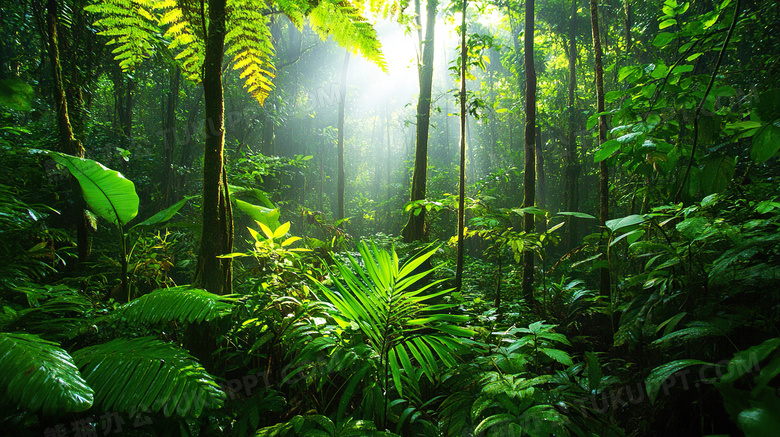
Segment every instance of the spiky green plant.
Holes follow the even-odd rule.
[[[472,330],[456,325],[468,322],[468,316],[447,313],[456,305],[447,303],[438,303],[451,289],[429,292],[444,280],[436,280],[425,284],[421,281],[432,273],[433,269],[421,270],[422,266],[436,253],[436,248],[422,252],[402,265],[395,250],[386,251],[364,242],[358,245],[360,261],[349,254],[348,263],[336,262],[337,275],[333,275],[334,291],[318,282],[320,291],[336,310],[333,315],[342,328],[357,327],[370,351],[369,355],[378,358],[375,367],[382,392],[375,395],[363,394],[385,404],[379,411],[380,423],[386,419],[391,378],[399,395],[403,396],[407,385],[419,393],[419,380],[423,375],[433,382],[439,379],[440,363],[449,368],[457,364],[455,357],[466,338],[473,335]],[[351,378],[348,387],[354,390],[360,380],[371,376],[365,369],[357,374],[363,378]]]

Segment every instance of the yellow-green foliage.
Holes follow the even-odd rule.
[[[287,16],[297,28],[301,28],[305,18],[309,18],[312,27],[323,39],[330,35],[341,45],[355,52],[359,52],[367,59],[377,64],[385,72],[387,68],[375,30],[362,14],[364,4],[341,0],[323,0],[318,2],[310,0],[227,0],[227,16],[226,55],[230,58],[234,69],[239,70],[248,92],[262,104],[272,89],[275,75],[273,42],[269,27],[269,15],[278,11]],[[99,34],[111,37],[109,44],[116,45],[113,51],[123,70],[132,70],[155,50],[161,50],[165,54],[171,53],[190,81],[200,82],[205,50],[205,37],[208,31],[208,0],[97,0],[94,4],[87,7],[87,11],[96,15],[95,25],[103,29]],[[387,16],[387,10],[396,11],[398,7],[395,1],[371,0],[367,8],[373,13],[380,12]]]

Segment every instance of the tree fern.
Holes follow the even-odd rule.
[[[230,309],[231,305],[225,302],[224,297],[199,289],[188,286],[181,286],[165,289],[160,289],[135,299],[131,302],[120,307],[111,317],[120,317],[131,320],[137,323],[157,323],[165,321],[176,321],[193,323],[212,320]]]
[[[93,391],[82,377],[70,355],[55,343],[30,334],[16,333],[0,333],[0,391],[6,398],[31,411],[42,410],[45,415],[59,413],[84,411],[93,404]]]
[[[101,0],[100,2],[87,6],[85,10],[100,17],[94,24],[103,30],[98,34],[111,38],[107,44],[116,45],[113,51],[116,55],[116,59],[123,70],[132,70],[144,59],[150,56],[153,51],[154,36],[159,32],[154,0]]]
[[[134,414],[140,411],[162,412],[167,416],[175,413],[179,416],[199,416],[203,409],[221,406],[225,396],[212,377],[185,351],[175,346],[150,337],[131,339],[117,339],[104,344],[83,348],[72,355],[89,385],[95,389],[95,400],[104,410],[128,412]]]

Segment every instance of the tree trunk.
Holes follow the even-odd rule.
[[[344,58],[340,88],[338,115],[338,137],[337,152],[338,158],[337,181],[337,220],[345,219],[345,181],[344,158],[344,141],[346,92],[347,77],[350,57],[349,51],[347,51]]]
[[[422,62],[418,67],[419,94],[417,108],[416,125],[415,161],[413,174],[410,201],[416,201],[426,199],[427,168],[428,160],[428,136],[430,120],[430,112],[434,63],[434,30],[438,0],[427,0],[425,39],[422,43],[423,47]],[[423,240],[425,236],[425,226],[426,210],[422,209],[417,215],[412,211],[406,224],[401,233],[404,241],[409,242]]]
[[[467,0],[463,0],[462,11],[461,36],[460,94],[460,157],[459,180],[459,205],[458,214],[457,247],[456,276],[455,291],[460,292],[462,285],[462,280],[464,264],[464,239],[465,217],[465,167],[466,145],[466,123],[467,119],[466,106],[466,86],[467,60],[468,54],[466,40],[466,33],[467,29],[466,24]]]
[[[526,88],[525,89],[525,151],[524,174],[524,198],[523,207],[532,207],[535,203],[535,186],[536,178],[535,169],[536,99],[536,77],[533,52],[534,44],[534,0],[526,0],[525,13],[524,54]],[[523,256],[523,278],[522,285],[524,298],[529,305],[533,299],[534,251],[525,249]],[[524,213],[524,231],[528,233],[534,232],[534,214]]]
[[[67,100],[63,85],[58,43],[57,16],[58,4],[56,0],[48,0],[46,13],[48,52],[51,66],[54,85],[53,90],[53,97],[55,105],[58,130],[59,150],[64,153],[80,157],[84,157],[84,149],[82,145],[74,136],[69,117]],[[71,214],[74,220],[77,236],[77,246],[79,261],[84,262],[89,257],[90,247],[87,229],[87,223],[84,211],[85,203],[79,186],[75,178],[71,178],[71,185],[74,202]]]
[[[225,0],[210,0],[209,5],[209,25],[206,43],[203,71],[203,84],[205,104],[206,136],[204,155],[203,184],[203,209],[202,234],[195,280],[195,284],[215,294],[230,294],[232,285],[232,264],[230,258],[222,259],[216,257],[233,252],[233,232],[232,213],[227,184],[227,178],[224,162],[224,102],[221,76],[225,36],[226,32]]]
[[[595,57],[595,73],[597,93],[597,112],[602,114],[605,110],[605,103],[603,77],[602,50],[599,31],[598,0],[590,0],[590,8],[593,40]],[[603,233],[606,229],[606,222],[608,218],[609,185],[608,187],[609,177],[608,168],[605,159],[600,164],[599,190],[600,224]],[[600,293],[604,296],[609,296],[611,291],[610,276],[610,272],[608,267],[602,267],[600,270]],[[599,136],[599,146],[607,141],[607,121],[605,115],[601,115],[598,122]],[[607,247],[602,243],[601,250],[603,260],[607,261]]]
[[[180,68],[176,67],[171,70],[170,88],[165,99],[165,108],[163,130],[163,146],[164,150],[161,177],[161,197],[159,209],[165,208],[171,205],[175,196],[175,188],[174,184],[175,176],[174,162],[175,142],[176,118],[176,109],[178,102],[178,97],[181,73]]]
[[[566,158],[567,163],[565,176],[564,191],[566,198],[566,210],[573,212],[578,211],[579,190],[578,181],[580,171],[579,156],[576,143],[576,103],[575,99],[576,81],[576,61],[577,57],[576,34],[577,0],[571,0],[571,13],[569,35],[569,47],[568,51],[569,59],[568,109],[569,122],[567,139]],[[570,249],[575,245],[578,239],[577,224],[576,218],[569,216],[566,233],[567,245]]]
[[[539,208],[547,208],[546,197],[547,192],[546,179],[544,169],[544,157],[541,136],[541,126],[536,126],[535,140],[536,176],[537,181],[536,194],[537,199],[536,204]],[[546,220],[540,220],[536,223],[537,227],[537,232],[541,234],[546,230]]]

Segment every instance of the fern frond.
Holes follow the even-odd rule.
[[[150,337],[132,339],[117,339],[104,344],[83,348],[74,353],[74,359],[90,386],[95,389],[95,401],[108,411],[121,411],[133,414],[140,412],[163,412],[167,417],[174,413],[182,417],[198,417],[204,408],[219,407],[226,397],[211,375],[183,350],[175,346]]]
[[[155,11],[155,2],[151,0],[103,0],[98,3],[87,6],[85,10],[101,17],[94,22],[97,27],[103,29],[97,34],[110,37],[108,44],[117,46],[112,50],[121,68],[126,71],[131,70],[152,54],[154,50],[154,35],[159,33]]]
[[[225,55],[232,58],[233,69],[241,71],[240,78],[244,80],[247,91],[262,105],[265,99],[273,88],[273,79],[275,75],[275,68],[273,64],[274,49],[271,35],[268,25],[268,19],[263,13],[263,9],[259,9],[256,3],[250,0],[232,0],[227,3],[228,30],[225,41],[227,47]]]
[[[138,298],[124,305],[114,312],[111,317],[120,317],[131,320],[135,323],[157,323],[167,321],[175,321],[193,323],[212,320],[229,310],[231,306],[223,301],[224,297],[199,289],[188,286],[181,286],[165,289],[159,289]]]
[[[93,391],[82,377],[70,355],[55,343],[42,339],[36,335],[17,333],[0,333],[0,390],[6,398],[31,411],[42,409],[44,415],[83,411],[91,407],[94,395]]]
[[[331,35],[342,46],[355,53],[359,51],[363,57],[379,66],[384,72],[388,72],[381,45],[376,32],[372,25],[361,15],[360,10],[347,0],[323,0],[310,12],[309,19],[313,29],[324,39]]]
[[[168,47],[174,54],[186,78],[195,83],[199,83],[201,79],[201,72],[205,54],[204,17],[208,10],[199,10],[199,2],[183,0],[163,0],[157,3],[157,7],[161,13],[160,24],[165,29],[164,38],[171,40]]]

